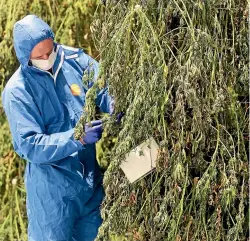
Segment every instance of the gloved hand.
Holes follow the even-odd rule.
[[[119,124],[120,124],[122,117],[126,114],[124,112],[120,112],[120,114],[119,112],[116,118],[116,123]]]
[[[103,130],[102,121],[100,120],[96,120],[98,121],[91,121],[91,123],[87,123],[85,126],[85,135],[79,140],[83,143],[81,144],[91,144],[95,143],[100,140],[102,135]]]

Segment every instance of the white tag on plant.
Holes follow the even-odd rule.
[[[122,162],[120,166],[123,171],[130,182],[131,183],[135,182],[136,181],[150,173],[156,166],[156,161],[159,147],[154,139],[155,138],[150,138],[138,146],[127,154],[126,155],[126,159]]]

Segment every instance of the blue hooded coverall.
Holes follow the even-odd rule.
[[[35,15],[29,15],[16,23],[14,27],[14,46],[20,66],[7,83],[2,94],[2,102],[11,130],[14,149],[21,157],[27,160],[25,172],[25,185],[27,193],[26,203],[28,220],[28,241],[89,241],[95,239],[99,227],[102,221],[100,215],[100,207],[104,194],[100,169],[96,159],[96,152],[95,145],[84,145],[73,137],[75,126],[83,112],[86,93],[98,76],[98,63],[82,50],[69,47],[54,43],[54,48],[57,54],[53,69],[53,76],[50,72],[41,70],[29,64],[30,54],[35,45],[48,38],[54,39],[54,35],[50,27]],[[101,111],[108,113],[111,99],[106,88],[97,93],[96,105],[100,107]],[[88,86],[83,86],[82,77],[85,70],[90,71],[94,70],[94,79],[89,81]],[[79,86],[81,91],[79,95],[73,95],[71,88],[74,83]]]

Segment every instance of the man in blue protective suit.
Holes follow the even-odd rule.
[[[102,121],[93,121],[91,125],[85,127],[85,135],[79,140],[74,140],[74,127],[82,114],[86,93],[98,76],[98,63],[82,50],[61,45],[54,42],[54,35],[50,27],[35,15],[29,15],[16,23],[14,27],[14,46],[20,66],[7,83],[2,94],[2,103],[10,125],[14,149],[21,157],[27,160],[25,172],[25,184],[27,192],[28,237],[30,241],[87,241],[94,240],[102,221],[100,215],[100,207],[104,194],[100,169],[96,159],[95,143],[101,138],[102,130]],[[109,113],[113,112],[112,99],[108,94],[107,88],[97,93],[96,104],[102,112]],[[84,86],[82,82],[82,76],[85,71],[89,72],[94,71],[94,78],[89,80],[88,85]]]

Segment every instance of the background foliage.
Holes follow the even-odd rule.
[[[19,0],[0,0],[0,7],[1,11],[0,18],[0,47],[1,51],[0,62],[0,81],[2,90],[8,78],[12,75],[19,65],[14,53],[12,37],[13,24],[28,14],[35,14],[40,17],[50,25],[56,34],[56,41],[63,44],[76,47],[81,47],[85,49],[87,53],[95,57],[97,56],[93,43],[90,31],[90,24],[93,20],[93,17],[97,7],[98,1],[94,0],[27,0],[17,1]],[[21,159],[14,153],[11,142],[11,138],[8,125],[2,107],[0,107],[0,134],[0,225],[0,240],[8,241],[17,240],[27,240],[26,230],[27,222],[25,204],[25,192],[23,182],[23,173],[25,165],[25,161]]]

